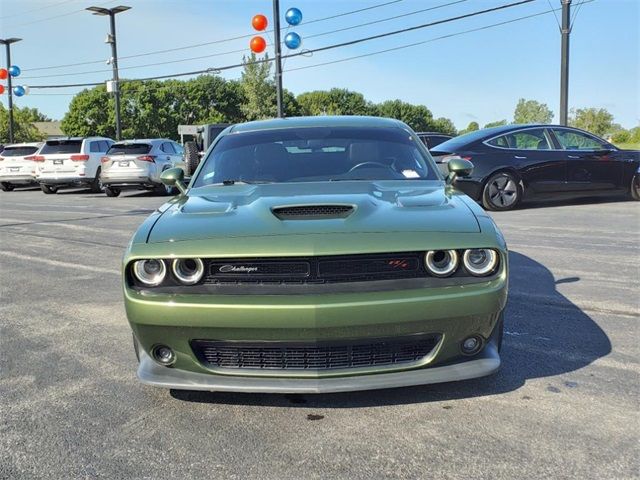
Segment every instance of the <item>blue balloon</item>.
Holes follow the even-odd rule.
[[[285,37],[284,41],[286,46],[290,49],[294,50],[300,47],[300,46],[302,42],[301,36],[294,32],[289,32]]]
[[[21,69],[16,65],[12,65],[8,70],[8,71],[12,78],[13,77],[17,77],[20,75],[21,71]]]
[[[303,16],[302,17],[302,12],[297,8],[293,7],[288,9],[285,14],[285,19],[287,23],[293,26],[299,25],[301,23]]]
[[[13,92],[15,96],[20,97],[24,95],[25,93],[25,89],[21,86],[17,86],[13,88]]]

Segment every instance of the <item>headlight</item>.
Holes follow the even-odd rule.
[[[187,259],[177,259],[173,261],[172,269],[175,276],[182,284],[191,285],[198,283],[204,274],[204,265],[201,259],[195,258],[191,258]]]
[[[487,249],[469,249],[464,252],[463,261],[465,269],[471,274],[475,276],[483,276],[488,275],[494,271],[498,263],[498,255],[495,250]]]
[[[138,280],[145,285],[150,286],[156,286],[163,282],[166,275],[166,269],[164,260],[150,259],[148,260],[142,260],[136,261],[133,265],[133,273]]]
[[[425,258],[425,263],[428,271],[433,275],[439,277],[445,277],[451,275],[456,269],[458,265],[458,253],[454,250],[439,250],[437,251],[427,251]]]

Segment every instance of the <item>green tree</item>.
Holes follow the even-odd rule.
[[[36,109],[27,107],[21,108],[13,106],[13,133],[15,142],[26,142],[42,140],[44,136],[33,126],[33,122],[38,122],[49,121],[50,119]],[[0,143],[5,144],[9,142],[9,113],[7,108],[0,104]]]
[[[367,101],[361,93],[355,92],[345,89],[334,88],[328,91],[314,91],[301,94],[297,96],[297,100],[304,115],[375,115],[377,110],[373,104]]]
[[[474,121],[473,121],[469,123],[466,129],[460,131],[459,133],[460,135],[472,132],[472,131],[476,131],[480,129],[478,122]]]
[[[581,109],[572,109],[569,121],[570,125],[590,132],[599,136],[603,136],[613,130],[613,115],[603,108],[585,108]]]
[[[547,105],[534,100],[526,100],[522,97],[518,102],[514,114],[514,123],[518,124],[535,123],[541,123],[546,124],[551,122],[553,118],[553,113]]]
[[[434,122],[432,113],[428,108],[422,105],[415,105],[399,100],[389,100],[377,105],[378,112],[382,116],[396,119],[404,122],[416,131],[429,131],[433,130]]]
[[[248,57],[243,57],[244,68],[241,77],[240,83],[243,96],[243,103],[241,106],[241,110],[246,120],[255,120],[267,118],[272,118],[277,115],[276,92],[275,84],[271,74],[271,62],[266,61],[262,63],[258,63],[256,55],[253,53]],[[268,60],[268,55],[265,55],[265,60]]]
[[[437,132],[444,133],[450,135],[457,135],[457,130],[455,126],[451,120],[443,117],[438,117],[440,118],[435,119],[432,127],[432,131]]]
[[[507,120],[498,120],[500,121],[496,121],[485,124],[483,128],[489,128],[507,125]]]

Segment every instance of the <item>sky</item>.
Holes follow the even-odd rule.
[[[550,13],[468,33],[463,32],[560,7],[560,0],[537,0],[523,5],[332,50],[285,59],[283,85],[296,94],[307,91],[340,87],[360,92],[373,102],[396,99],[427,106],[435,117],[449,117],[460,130],[475,120],[482,126],[496,120],[511,120],[518,98],[532,99],[548,104],[558,119],[560,80],[560,34],[556,17]],[[107,17],[94,16],[83,9],[93,5],[112,7],[123,4],[133,8],[116,16],[120,78],[140,78],[238,64],[249,51],[249,38],[227,39],[255,34],[251,26],[251,16],[261,13],[272,19],[271,0],[0,0],[0,38],[19,37],[22,41],[12,46],[12,63],[22,68],[22,74],[13,83],[28,86],[99,82],[110,79],[110,45],[103,43],[109,29]],[[625,129],[640,124],[640,0],[582,0],[572,0],[575,19],[571,35],[569,108],[605,107]],[[444,19],[513,2],[518,0],[284,0],[279,0],[282,16],[288,7],[299,7],[304,17],[301,25],[287,29],[299,33],[303,40],[302,49],[312,49]],[[32,89],[29,95],[13,99],[17,106],[35,107],[54,120],[63,118],[71,98],[82,88]],[[317,65],[418,42],[423,44],[328,65]],[[382,4],[387,5],[320,21],[315,20]],[[329,32],[406,14],[411,15],[336,32]],[[239,78],[241,69],[223,71],[225,78]],[[165,53],[149,53],[180,47],[189,47]],[[60,65],[86,62],[96,63],[66,67]],[[272,33],[265,35],[272,49]],[[0,62],[6,63],[5,54],[0,52]],[[2,94],[2,102],[7,105],[7,96]],[[153,66],[143,65],[170,62]]]

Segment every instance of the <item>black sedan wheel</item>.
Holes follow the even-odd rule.
[[[633,200],[640,201],[640,174],[636,174],[633,178],[631,184],[630,190],[630,194]]]
[[[3,183],[0,183],[0,190],[7,192],[14,190],[14,186],[9,183],[5,182],[1,182]]]
[[[57,187],[55,187],[43,184],[40,184],[41,190],[46,194],[55,194],[57,191]]]
[[[491,176],[485,185],[483,192],[482,203],[486,210],[499,211],[509,210],[515,207],[519,202],[522,196],[522,190],[517,179],[511,174],[507,172],[500,172]]]
[[[120,189],[112,187],[105,186],[104,189],[104,193],[109,197],[115,197],[119,196],[121,192]]]

